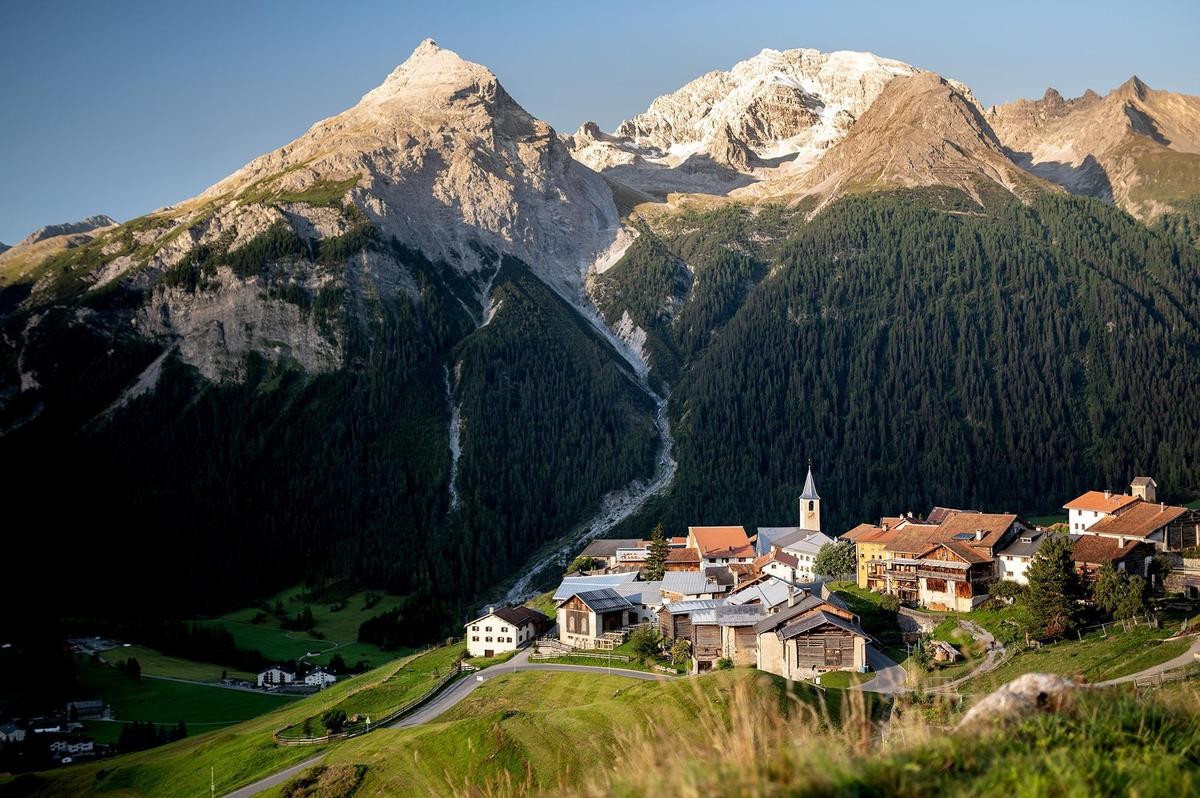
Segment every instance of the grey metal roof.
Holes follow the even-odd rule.
[[[610,539],[600,538],[591,541],[579,556],[600,557],[614,557],[617,549],[638,547],[641,542],[641,539]]]
[[[1034,531],[1021,534],[1015,538],[1011,544],[1005,548],[998,551],[997,554],[1002,555],[1025,557],[1031,557],[1035,555],[1047,538],[1046,533]]]
[[[755,545],[756,554],[760,556],[769,552],[775,541],[781,537],[788,534],[799,531],[799,527],[758,527]]]
[[[759,605],[733,606],[727,605],[695,610],[691,614],[692,625],[716,624],[722,626],[752,626],[761,620],[766,613],[766,609]]]
[[[723,588],[716,582],[699,571],[668,571],[664,576],[661,587],[663,591],[685,595],[698,595],[722,592]]]
[[[630,571],[611,574],[605,574],[590,576],[582,576],[566,577],[555,591],[553,598],[556,602],[565,600],[578,592],[606,587],[612,587],[634,581],[637,576],[637,571]]]
[[[795,605],[791,607],[781,607],[775,614],[769,615],[755,625],[755,632],[762,633],[777,628],[798,615],[819,607],[824,603],[822,599],[812,595],[798,596]]]
[[[790,586],[786,581],[775,577],[767,579],[740,590],[729,596],[728,603],[732,605],[742,605],[757,601],[767,607],[774,607],[786,602]]]
[[[603,588],[574,594],[594,612],[605,612],[629,609],[633,606],[627,598],[621,595],[611,588]]]
[[[778,632],[780,638],[786,640],[826,624],[834,625],[852,634],[869,639],[869,635],[856,624],[835,615],[823,611],[819,611],[810,616],[785,627]]]
[[[720,606],[725,603],[722,599],[695,599],[669,603],[664,605],[664,609],[671,615],[691,614],[697,610],[710,608]]]
[[[820,498],[816,491],[815,484],[810,463],[802,493],[799,498],[803,500],[815,499],[819,500]]]
[[[793,552],[797,551],[810,554],[816,554],[825,545],[835,543],[832,539],[820,532],[809,530],[798,530],[798,531],[780,538],[772,544],[776,547]]]
[[[630,582],[618,585],[613,588],[616,592],[626,597],[631,603],[638,603],[644,606],[660,606],[663,602],[661,590],[663,581],[654,581],[642,582]]]

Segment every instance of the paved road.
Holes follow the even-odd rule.
[[[860,690],[888,694],[900,692],[906,690],[907,673],[903,668],[874,646],[867,646],[867,659],[868,663],[876,675],[873,679],[858,686]]]
[[[529,660],[530,650],[526,649],[506,663],[490,667],[476,673],[469,674],[440,693],[435,698],[393,724],[391,728],[405,728],[425,724],[435,719],[464,699],[476,689],[497,676],[507,673],[523,671],[555,671],[578,672],[619,676],[642,680],[656,681],[671,678],[661,674],[630,670],[626,669],[538,662]],[[326,754],[322,753],[299,764],[229,793],[225,798],[248,798],[283,783],[320,761]]]
[[[1172,659],[1160,664],[1135,673],[1090,685],[1094,687],[1103,687],[1132,682],[1136,680],[1149,678],[1190,665],[1195,662],[1200,655],[1200,636],[1193,641],[1188,651]]]
[[[225,798],[248,798],[268,789],[282,784],[317,763],[325,757],[324,752],[293,766],[225,795]]]
[[[393,728],[406,728],[430,722],[461,701],[476,689],[492,679],[506,673],[526,671],[562,671],[621,676],[641,680],[663,680],[670,678],[662,674],[630,670],[626,669],[538,662],[529,660],[529,652],[528,648],[504,664],[493,666],[477,673],[469,674],[414,712],[405,716],[393,724]]]

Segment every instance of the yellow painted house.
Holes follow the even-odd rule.
[[[907,519],[897,518],[883,518],[880,525],[860,524],[842,535],[840,539],[849,541],[855,544],[857,557],[856,580],[859,588],[868,589],[868,577],[871,562],[889,559],[891,555],[886,550],[886,546],[894,538],[896,526]]]

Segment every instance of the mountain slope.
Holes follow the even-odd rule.
[[[1038,181],[1027,176],[1008,157],[972,99],[944,79],[930,72],[891,80],[842,141],[827,150],[809,171],[796,178],[775,180],[735,192],[734,196],[776,197],[816,195],[823,205],[845,193],[900,187],[940,186],[961,189],[978,200],[978,185],[993,185],[1023,197],[1036,189]]]
[[[0,460],[24,465],[12,488],[26,498],[5,520],[31,530],[66,490],[73,498],[55,517],[72,550],[67,573],[102,567],[115,584],[94,606],[111,612],[168,613],[220,607],[302,580],[350,580],[404,594],[406,605],[383,621],[392,640],[423,641],[443,633],[489,587],[510,574],[536,547],[573,527],[610,493],[654,472],[656,410],[634,370],[581,313],[583,276],[596,247],[607,247],[616,232],[616,209],[605,181],[571,159],[551,129],[522,110],[490,72],[426,41],[361,103],[187,201],[96,234],[4,284],[0,322]],[[49,538],[21,538],[21,555],[33,563],[54,559]],[[157,541],[168,530],[173,555],[164,564]],[[46,480],[68,463],[77,480]],[[163,598],[145,607],[147,589]],[[72,587],[55,601],[79,598]]]
[[[1078,98],[1066,100],[1050,88],[1041,100],[1023,100],[990,109],[986,116],[1004,145],[1018,162],[1033,173],[1057,183],[1076,193],[1086,194],[1117,205],[1140,218],[1149,218],[1174,210],[1200,196],[1200,97],[1153,90],[1135,76],[1102,98],[1090,91]]]
[[[678,468],[674,488],[620,533],[635,534],[661,521],[671,530],[697,524],[790,524],[811,456],[821,485],[827,528],[835,533],[865,519],[942,504],[1016,511],[1051,511],[1084,485],[1122,485],[1130,474],[1151,470],[1175,497],[1200,493],[1200,444],[1193,432],[1200,420],[1200,256],[1190,240],[1138,222],[1093,200],[1044,191],[1025,204],[1006,192],[983,195],[983,207],[961,191],[937,187],[843,197],[806,222],[803,205],[779,228],[763,214],[731,207],[655,223],[655,231],[602,276],[605,316],[645,329],[651,362],[672,374],[671,410]],[[749,267],[732,281],[709,272],[710,287],[727,284],[719,323],[693,331],[679,321],[712,307],[703,265],[687,283],[678,264],[731,262],[743,252]]]

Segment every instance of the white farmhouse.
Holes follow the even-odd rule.
[[[490,608],[487,614],[466,624],[465,633],[469,656],[474,657],[491,657],[501,653],[514,651],[532,642],[542,630],[548,626],[549,620],[545,615],[529,607],[520,606],[514,607]]]
[[[1111,515],[1118,515],[1140,500],[1137,496],[1114,493],[1108,490],[1102,491],[1093,491],[1087,492],[1065,504],[1063,508],[1068,510],[1069,531],[1073,534],[1085,531],[1102,519]]]
[[[1024,530],[1004,548],[998,551],[996,558],[998,573],[1001,579],[1024,585],[1028,584],[1027,571],[1035,555],[1047,538],[1047,532],[1034,530]]]
[[[322,668],[316,668],[304,677],[304,685],[313,686],[323,689],[337,682],[337,677],[331,673]]]
[[[272,665],[257,674],[257,686],[261,688],[269,686],[275,686],[294,683],[296,679],[296,674],[278,665]]]

